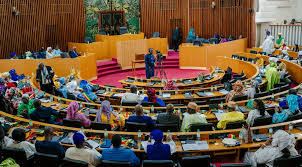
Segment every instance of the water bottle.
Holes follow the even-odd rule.
[[[181,114],[181,110],[182,109],[178,108],[178,114],[182,115]]]
[[[269,129],[269,135],[272,136],[273,134],[273,128],[271,126]]]
[[[221,100],[220,107],[222,111],[223,109],[223,102]]]
[[[83,105],[81,101],[79,106],[81,107],[79,108],[80,110],[83,109]]]
[[[61,101],[60,96],[59,95],[57,99],[57,100],[60,105]]]
[[[162,90],[160,88],[159,93],[159,95],[162,96]]]
[[[213,85],[211,85],[211,92],[213,92]]]
[[[197,141],[200,141],[200,131],[201,130],[197,129]]]
[[[82,134],[85,134],[84,129],[83,125],[82,127],[81,125],[81,130]]]
[[[105,140],[106,140],[108,136],[107,129],[104,129],[104,136]]]
[[[176,96],[178,94],[178,90],[176,88],[175,93]]]
[[[237,103],[236,106],[236,111],[239,111],[239,107]]]
[[[161,84],[164,85],[164,79],[161,79]]]
[[[53,96],[50,96],[50,102],[52,103],[54,100]]]
[[[151,109],[151,113],[154,113],[154,106],[152,104]]]
[[[33,124],[30,118],[29,122],[29,126],[31,130],[33,128]]]
[[[242,130],[240,130],[239,135],[239,140],[242,144],[243,137],[243,133]]]
[[[170,135],[170,130],[168,130],[167,133],[167,139]]]
[[[293,124],[291,122],[289,125],[289,133],[290,135],[293,129]]]
[[[121,104],[120,106],[120,112],[124,111],[123,110],[123,108]]]
[[[276,101],[275,100],[274,92],[271,97],[272,101]]]
[[[141,130],[138,130],[138,140],[140,143],[141,139]]]
[[[142,88],[142,95],[144,95],[144,88]]]

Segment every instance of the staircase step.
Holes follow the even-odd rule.
[[[113,61],[117,62],[117,58],[112,58],[112,62]]]
[[[113,66],[108,66],[102,67],[102,66],[97,68],[98,73],[100,71],[106,71],[114,69],[120,69],[120,66],[116,65],[111,65]]]
[[[120,69],[113,69],[111,70],[110,70],[98,72],[98,77],[110,74],[114,73],[118,73],[123,71]]]
[[[115,61],[104,61],[106,62],[101,62],[97,63],[97,67],[104,67],[113,65],[117,65],[117,62]]]
[[[179,63],[179,61],[165,61],[161,63],[164,65],[173,64],[178,65]]]
[[[179,67],[178,63],[177,65],[173,64],[174,65],[164,65],[164,68],[179,68]]]

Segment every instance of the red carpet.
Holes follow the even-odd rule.
[[[122,87],[120,83],[117,81],[125,79],[128,76],[134,76],[132,72],[131,71],[127,71],[125,72],[121,72],[115,73],[108,75],[103,76],[97,79],[98,80],[93,80],[92,83],[103,85],[109,84],[110,85],[114,85],[118,87]],[[209,70],[194,70],[188,69],[184,70],[177,68],[168,68],[164,71],[166,71],[167,77],[168,79],[172,79],[177,78],[175,79],[184,78],[194,77],[198,76],[198,74],[202,72],[206,74],[209,73]],[[136,72],[138,78],[142,77],[145,78],[145,70],[139,69]]]

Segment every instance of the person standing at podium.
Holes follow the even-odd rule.
[[[156,63],[155,58],[153,54],[153,48],[149,48],[149,53],[145,55],[145,66],[146,74],[146,78],[149,79],[154,76],[154,73],[155,61]]]

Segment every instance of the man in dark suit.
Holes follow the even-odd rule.
[[[40,88],[41,90],[51,94],[53,94],[54,86],[53,80],[54,74],[54,72],[50,66],[46,66],[42,63],[39,63],[38,68],[36,71],[36,81],[40,83]]]
[[[69,54],[70,58],[75,58],[80,56],[82,55],[78,54],[76,50],[77,50],[76,46],[74,46],[72,50],[69,51]]]
[[[173,114],[174,110],[174,106],[172,104],[168,104],[167,106],[166,113],[160,113],[157,117],[157,123],[162,124],[177,124],[179,128],[180,118],[179,120],[179,115]]]

